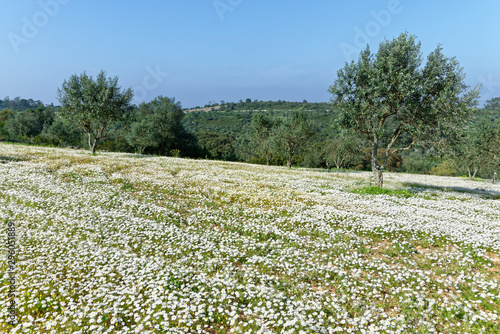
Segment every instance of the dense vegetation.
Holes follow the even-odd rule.
[[[44,106],[43,102],[39,100],[35,101],[31,99],[23,99],[19,97],[12,99],[11,100],[8,96],[3,99],[2,101],[0,98],[0,110],[8,109],[14,111],[23,111],[31,109],[35,109],[39,107],[43,108]]]
[[[284,102],[265,102],[267,110],[249,110],[246,102],[230,104],[235,108],[231,111],[211,110],[213,111],[180,112],[181,106],[172,99],[173,104],[177,106],[177,126],[171,125],[177,132],[176,139],[169,144],[143,147],[134,143],[132,137],[137,136],[140,122],[155,124],[154,118],[159,116],[142,117],[145,106],[136,107],[128,116],[126,120],[113,124],[108,134],[97,146],[98,150],[125,152],[140,152],[159,155],[193,157],[267,164],[266,153],[252,146],[258,139],[252,137],[252,120],[262,117],[277,119],[292,114],[294,110],[305,114],[315,130],[312,141],[292,158],[293,166],[313,168],[328,168],[370,170],[370,152],[363,148],[362,138],[347,132],[333,123],[330,105],[323,103],[312,103],[294,102],[295,109],[280,110]],[[72,123],[60,117],[60,106],[46,106],[40,101],[36,107],[25,102],[0,110],[0,140],[51,146],[89,148],[87,135]],[[459,143],[464,151],[465,139],[475,131],[480,132],[482,127],[498,125],[500,121],[500,105],[489,105],[493,99],[484,104],[486,108],[475,110],[463,132],[461,141],[457,141],[448,148],[417,146],[411,150],[390,156],[386,169],[392,171],[441,175],[468,175],[469,171],[464,166],[464,155],[460,154]],[[475,176],[492,177],[493,171],[490,166],[482,169],[471,169],[471,177],[476,170]],[[286,165],[286,159],[278,152],[270,157],[269,163],[275,165]],[[481,154],[471,143],[468,159],[475,159],[474,154]],[[15,101],[6,99],[0,101],[3,107],[6,101]],[[16,98],[17,101],[34,101]],[[382,150],[378,154],[383,155],[386,151]],[[482,145],[477,140],[474,145]]]
[[[371,52],[369,46],[361,52],[358,62],[346,63],[344,67],[338,71],[336,80],[329,90],[333,96],[332,101],[334,106],[336,118],[342,126],[355,132],[366,139],[372,152],[371,163],[374,181],[380,188],[383,184],[383,173],[391,154],[411,149],[415,144],[436,142],[458,132],[465,125],[470,111],[476,106],[479,93],[479,87],[470,90],[465,81],[465,75],[456,59],[445,56],[439,44],[427,57],[425,63],[420,48],[420,42],[416,42],[416,36],[404,33],[396,38],[382,42],[376,54]],[[385,147],[385,153],[380,160],[377,151]]]
[[[338,71],[336,80],[329,90],[332,95],[332,103],[243,100],[207,104],[205,108],[185,109],[173,98],[160,96],[138,106],[132,105],[133,90],[118,87],[118,78],[108,78],[103,70],[95,79],[85,74],[71,76],[58,90],[60,107],[45,105],[40,101],[17,98],[0,100],[0,140],[53,146],[89,148],[94,153],[98,150],[247,162],[264,164],[322,168],[372,170],[375,183],[382,187],[383,181],[382,170],[441,175],[466,175],[470,178],[479,177],[496,179],[500,161],[500,96],[487,101],[482,111],[475,109],[479,93],[479,86],[471,89],[465,84],[465,75],[455,58],[444,56],[439,46],[429,54],[425,63],[415,36],[404,33],[398,37],[381,43],[377,53],[371,53],[368,47],[361,54],[358,62],[347,63]]]

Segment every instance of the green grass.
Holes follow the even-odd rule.
[[[366,187],[358,188],[351,190],[351,192],[354,193],[362,195],[385,195],[401,197],[407,198],[412,197],[415,195],[413,192],[406,189],[392,189],[382,188],[375,186],[370,186]]]

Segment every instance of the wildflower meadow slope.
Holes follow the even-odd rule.
[[[6,261],[0,262],[0,332],[25,333],[427,333],[500,333],[500,186],[457,178],[386,174],[387,193],[373,195],[367,190],[369,173],[328,173],[235,163],[110,153],[93,156],[84,151],[0,144],[0,187],[1,255],[3,260],[7,253],[7,222],[14,222],[16,230],[16,305],[18,324],[8,325],[9,285]]]

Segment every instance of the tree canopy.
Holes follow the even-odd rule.
[[[147,103],[141,103],[138,108],[133,114],[131,118],[131,123],[126,138],[130,145],[142,153],[146,150],[151,153],[164,154],[169,155],[174,149],[186,151],[186,145],[181,145],[182,140],[188,135],[181,123],[184,116],[180,102],[175,102],[174,98],[160,96]]]
[[[58,92],[58,97],[62,107],[61,115],[76,123],[88,133],[89,146],[93,154],[99,141],[107,135],[110,126],[112,122],[122,119],[124,115],[132,110],[131,102],[133,95],[132,89],[123,90],[118,85],[118,77],[106,78],[106,71],[101,71],[94,80],[92,76],[88,76],[85,72],[81,75],[72,75],[67,81],[65,80]]]
[[[371,144],[372,152],[372,168],[375,183],[381,187],[383,183],[382,173],[391,154],[412,147],[416,142],[438,137],[462,124],[467,119],[472,107],[476,105],[479,92],[478,86],[470,91],[465,82],[465,75],[457,60],[444,55],[439,45],[427,56],[427,62],[423,65],[420,43],[416,41],[416,37],[403,32],[399,37],[381,42],[377,54],[372,54],[368,46],[361,53],[358,62],[346,63],[344,67],[337,72],[337,78],[329,90],[335,109],[335,117],[342,125],[364,135]],[[377,160],[378,147],[385,147],[385,155],[382,161]]]
[[[287,166],[290,170],[292,164],[292,160],[299,150],[305,147],[312,139],[315,132],[313,127],[306,114],[302,111],[293,111],[290,115],[276,120],[276,145],[278,149],[285,158],[287,162]]]
[[[462,129],[454,139],[452,144],[448,148],[448,156],[454,163],[457,169],[463,174],[468,174],[469,178],[474,178],[479,171],[484,176],[492,176],[494,183],[496,178],[496,172],[500,164],[500,121],[493,122],[487,119],[483,119],[476,124],[472,124]]]
[[[276,147],[276,138],[275,136],[276,128],[279,123],[276,119],[270,117],[260,113],[253,116],[251,125],[250,129],[251,137],[255,145],[257,154],[261,154],[265,156],[267,165],[269,166],[271,159]]]

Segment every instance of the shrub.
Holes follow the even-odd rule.
[[[430,174],[440,176],[455,176],[459,174],[459,173],[451,161],[447,160],[445,160],[439,165],[430,169]]]
[[[417,174],[429,174],[431,169],[438,166],[443,160],[433,157],[418,155],[411,155],[403,158],[403,162],[399,171],[408,173]]]

